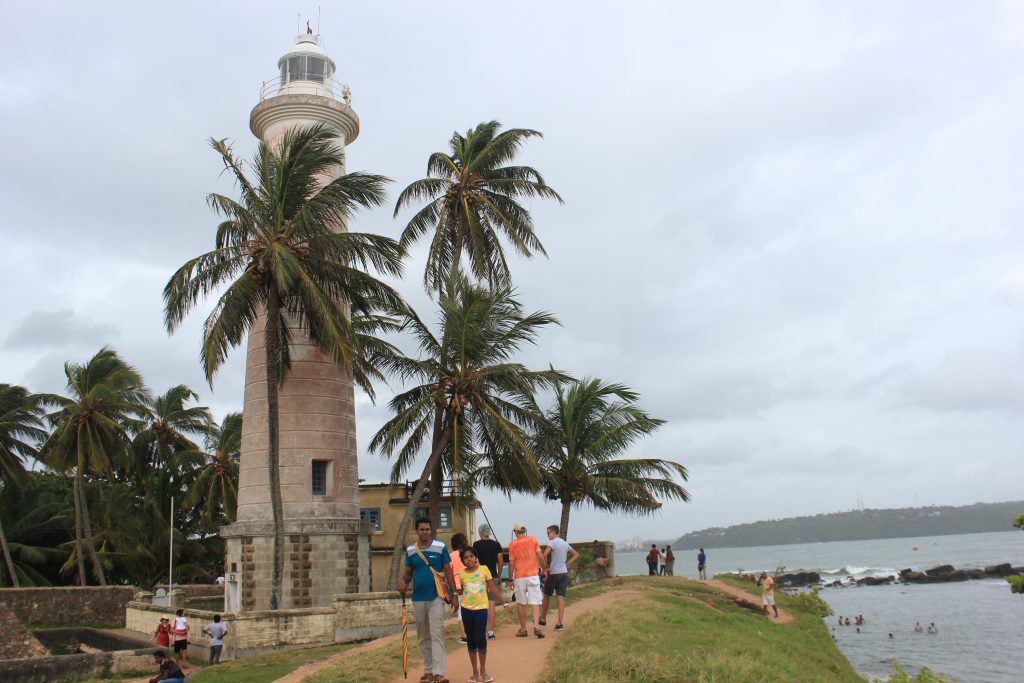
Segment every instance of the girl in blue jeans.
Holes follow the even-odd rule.
[[[494,680],[486,671],[486,664],[488,608],[488,592],[508,610],[508,606],[499,590],[495,585],[488,568],[480,564],[477,556],[471,547],[464,547],[461,551],[461,558],[465,568],[459,573],[462,616],[473,673],[470,683],[489,683]]]

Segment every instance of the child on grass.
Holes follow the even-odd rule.
[[[487,632],[488,612],[488,591],[507,611],[509,607],[495,584],[488,568],[480,563],[472,547],[463,547],[462,552],[462,560],[465,567],[459,574],[462,615],[467,641],[467,647],[473,671],[470,683],[491,683],[494,679],[486,671]]]

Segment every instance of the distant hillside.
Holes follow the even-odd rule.
[[[1024,511],[1024,501],[996,503],[979,503],[962,507],[942,506],[896,509],[870,509],[757,522],[725,527],[710,528],[685,534],[673,543],[673,547],[683,549],[736,547],[925,536],[1000,531],[1011,531],[1013,518]]]

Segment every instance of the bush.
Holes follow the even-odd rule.
[[[889,678],[887,679],[888,683],[955,683],[955,679],[949,678],[942,674],[936,674],[924,666],[916,676],[911,676],[896,660],[892,664],[891,672]],[[880,683],[882,679],[874,679]]]
[[[825,600],[819,596],[820,588],[815,586],[809,591],[799,593],[792,597],[792,607],[797,610],[809,613],[822,618],[833,614],[833,610]]]
[[[1024,594],[1024,575],[1017,574],[1019,575],[1011,575],[1005,578],[1010,583],[1012,592]]]

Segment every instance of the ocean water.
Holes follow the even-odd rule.
[[[823,589],[822,594],[837,614],[825,620],[842,650],[857,670],[866,676],[885,676],[892,658],[898,659],[908,670],[916,671],[923,666],[952,675],[961,683],[1024,683],[1024,595],[1013,595],[1003,579],[944,584],[867,586]],[[825,581],[838,578],[889,575],[905,568],[920,570],[947,563],[959,568],[977,568],[1005,562],[1024,567],[1024,532],[1010,532],[707,550],[709,573],[771,571],[782,565],[786,571],[817,571]],[[645,552],[616,553],[616,571],[621,575],[646,574]],[[696,578],[696,550],[676,551],[675,574]],[[858,634],[854,626],[837,626],[838,615],[854,617],[863,613],[866,623]],[[937,624],[938,634],[915,634],[914,622]]]

